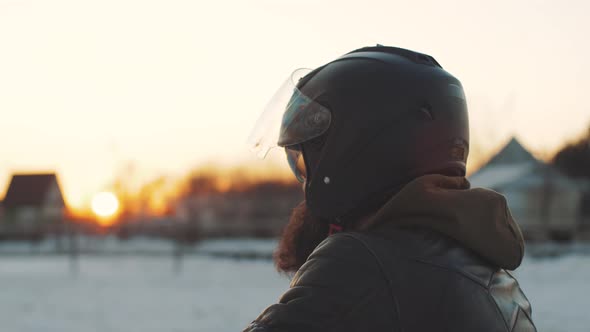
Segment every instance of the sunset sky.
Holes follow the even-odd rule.
[[[176,177],[206,162],[229,167],[239,164],[282,163],[283,153],[276,150],[269,160],[259,161],[250,153],[244,143],[259,113],[277,88],[294,69],[301,67],[317,67],[351,50],[376,43],[407,48],[430,54],[463,82],[470,108],[473,157],[491,152],[514,133],[535,153],[551,153],[566,141],[579,135],[590,125],[590,107],[586,100],[590,86],[589,1],[370,1],[324,1],[298,0],[236,1],[54,0],[0,0],[0,200],[12,172],[57,171],[69,203],[78,208],[88,203],[95,193],[108,189],[116,173],[131,161],[145,179],[165,173]]]

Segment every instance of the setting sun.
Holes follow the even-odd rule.
[[[119,202],[117,198],[113,193],[109,192],[101,192],[96,194],[92,200],[91,205],[93,213],[100,218],[110,218],[114,217],[119,208]]]

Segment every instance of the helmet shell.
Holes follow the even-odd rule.
[[[306,204],[314,215],[328,219],[338,218],[372,204],[375,199],[421,175],[432,173],[452,173],[458,175],[465,175],[469,141],[468,113],[462,86],[459,80],[447,72],[430,56],[399,48],[377,46],[356,50],[314,71],[300,81],[298,87],[306,96],[330,110],[332,117],[330,127],[320,138],[301,143],[308,173],[305,185]]]

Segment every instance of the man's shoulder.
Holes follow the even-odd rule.
[[[330,236],[320,243],[312,253],[304,264],[295,275],[292,281],[292,285],[309,283],[310,279],[314,279],[312,283],[317,284],[317,277],[333,284],[347,283],[351,280],[359,281],[365,279],[378,277],[380,271],[378,263],[378,259],[364,240],[354,233],[346,232],[342,232]]]
[[[422,270],[422,266],[428,266],[429,271],[433,271],[432,278],[449,276],[456,279],[462,279],[473,282],[487,290],[491,285],[494,275],[504,271],[451,238],[435,231],[420,228],[404,229],[391,229],[386,232],[344,232],[335,234],[327,238],[316,248],[307,261],[293,279],[294,284],[320,275],[323,279],[336,280],[343,283],[353,280],[357,281],[378,278],[388,280],[398,279],[397,274],[411,275],[413,271]]]
[[[488,288],[491,276],[500,269],[476,253],[463,246],[457,241],[441,233],[425,228],[392,228],[385,230],[352,233],[351,235],[368,247],[373,254],[386,265],[395,264],[394,270],[401,266],[406,270],[417,264],[421,265],[425,264],[448,273],[455,273]]]
[[[386,291],[387,286],[375,260],[361,241],[347,233],[339,233],[326,238],[314,251],[293,278],[289,290],[282,295],[278,303],[267,308],[245,331],[333,331],[394,330],[393,303],[390,293]]]
[[[504,328],[508,331],[523,331],[535,331],[531,318],[531,307],[515,278],[508,272],[494,265],[451,238],[434,231],[417,229],[398,229],[385,233],[368,232],[351,234],[353,237],[365,244],[381,263],[400,305],[405,308],[419,308],[406,310],[409,315],[429,310],[440,311],[452,319],[447,320],[448,324],[468,325],[474,328],[468,330],[487,330],[492,326]],[[489,325],[486,329],[482,329],[478,322],[485,322]],[[430,299],[422,302],[418,305],[414,301],[418,298]],[[420,322],[419,318],[409,318],[410,321]],[[475,318],[466,321],[465,315]]]

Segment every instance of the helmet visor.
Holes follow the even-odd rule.
[[[280,146],[284,147],[305,142],[321,135],[329,128],[331,120],[331,113],[328,109],[304,95],[296,86],[297,82],[312,71],[309,69],[298,69],[292,74],[274,95],[265,108],[255,125],[247,141],[248,145],[260,158],[264,158],[272,147]]]

